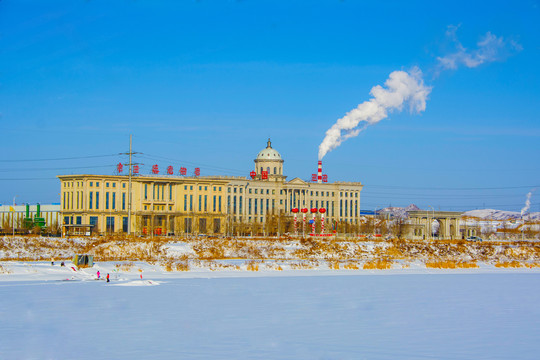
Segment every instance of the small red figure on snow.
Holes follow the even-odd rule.
[[[97,274],[97,278],[99,281],[100,277],[100,272],[98,269]]]
[[[107,280],[105,281],[110,282],[109,275],[109,274],[108,272],[106,278]]]

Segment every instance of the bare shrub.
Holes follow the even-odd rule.
[[[259,264],[257,262],[253,261],[249,261],[247,264],[247,270],[250,271],[258,271],[259,269]]]
[[[176,263],[176,270],[179,271],[189,271],[189,263],[186,259],[186,261],[180,261]]]
[[[465,262],[449,260],[442,260],[440,261],[430,261],[425,263],[426,268],[452,269],[461,268],[478,268],[478,265],[474,262]]]
[[[504,262],[499,262],[495,263],[495,266],[501,268],[520,268],[524,266],[519,262],[515,260],[512,261]]]
[[[0,267],[0,274],[9,274],[13,272],[9,270],[10,269],[4,268],[1,264]]]
[[[344,269],[354,270],[358,270],[359,268],[359,267],[356,263],[350,262],[346,263],[343,267],[344,267]]]
[[[392,262],[385,259],[377,259],[375,260],[369,261],[365,263],[364,262],[363,269],[367,270],[376,269],[382,270],[386,269],[390,269],[392,266]]]

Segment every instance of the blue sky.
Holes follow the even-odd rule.
[[[201,168],[202,175],[248,175],[258,152],[265,146],[268,136],[285,160],[285,175],[307,179],[316,169],[318,147],[331,125],[369,97],[373,86],[383,85],[391,72],[420,67],[425,84],[432,87],[423,113],[395,112],[324,156],[324,171],[331,181],[359,181],[365,184],[361,206],[367,209],[414,204],[449,210],[492,208],[520,211],[527,193],[540,183],[540,69],[540,5],[538,1],[498,2],[453,2],[267,1],[4,1],[0,5],[0,203],[37,203],[59,202],[58,174],[96,173],[113,174],[117,163],[125,161],[131,133],[143,173],[149,173],[151,166]],[[437,72],[439,58],[456,52],[456,44],[446,33],[453,26],[457,27],[456,35],[462,46],[472,53],[488,32],[503,40],[507,46],[490,61],[472,68],[466,66]],[[539,193],[534,193],[532,211],[540,211]]]

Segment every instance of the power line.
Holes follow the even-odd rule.
[[[57,180],[57,178],[55,177],[47,177],[43,178],[0,178],[0,181],[25,181],[42,180]]]
[[[90,166],[72,167],[52,168],[34,168],[14,169],[0,169],[0,172],[8,172],[12,171],[13,172],[22,171],[26,171],[47,170],[67,170],[78,169],[99,168],[113,167],[116,165],[96,165],[94,166]]]
[[[117,156],[121,154],[109,154],[107,155],[96,155],[86,156],[74,157],[58,158],[38,159],[28,159],[8,160],[0,160],[0,162],[27,162],[46,161],[50,161],[69,160],[80,159],[95,158],[106,157]]]
[[[516,204],[492,204],[488,203],[487,206],[494,207],[523,207],[524,203]],[[373,207],[383,207],[382,202],[373,203],[368,201],[366,203],[362,202],[362,207],[368,206]],[[444,208],[471,208],[470,204],[466,205],[462,205],[458,204],[456,205],[445,205]],[[540,206],[540,203],[533,203],[532,202],[531,207],[536,206]]]
[[[465,195],[457,194],[459,195],[441,194],[428,194],[424,193],[419,194],[399,193],[384,193],[372,192],[365,190],[365,194],[362,194],[363,197],[372,197],[385,198],[399,196],[415,197],[436,198],[455,199],[462,198],[466,199],[483,198],[493,198],[516,197],[523,197],[523,193],[515,194],[477,194]]]
[[[443,190],[452,191],[457,190],[455,191],[467,190],[465,191],[480,190],[494,190],[515,189],[529,189],[537,187],[540,187],[540,185],[517,186],[509,187],[473,187],[469,188],[435,187],[409,187],[397,186],[375,185],[371,185],[363,184],[364,186],[372,188],[390,189],[413,190],[431,190],[438,191]]]
[[[163,160],[174,161],[180,163],[185,163],[191,165],[195,165],[206,168],[221,171],[227,171],[234,172],[240,174],[244,174],[247,172],[246,171],[235,169],[229,168],[210,165],[206,164],[196,163],[184,160],[174,159],[166,157],[155,155],[147,154],[141,157],[150,159],[159,160]]]

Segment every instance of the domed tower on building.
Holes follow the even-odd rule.
[[[276,181],[283,180],[287,177],[283,175],[283,165],[284,161],[278,151],[272,148],[270,139],[268,139],[267,146],[265,149],[261,150],[254,161],[255,167],[256,178],[266,180],[266,179]]]

